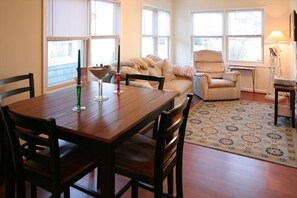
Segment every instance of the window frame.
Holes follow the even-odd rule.
[[[199,11],[191,12],[191,26],[192,28],[191,33],[192,31],[191,40],[191,50],[193,53],[194,49],[194,39],[205,38],[211,38],[209,39],[216,38],[221,39],[222,43],[221,41],[222,49],[222,53],[224,54],[225,39],[224,36],[225,29],[224,22],[224,11],[220,10],[211,11]],[[193,25],[194,21],[193,19],[193,15],[197,13],[220,13],[222,16],[222,34],[221,36],[217,35],[215,36],[211,35],[203,35],[199,36],[193,35],[194,28]]]
[[[53,23],[52,16],[47,12],[51,12],[54,10],[48,10],[50,3],[52,7],[51,0],[43,0],[44,2],[43,4],[44,16],[43,20],[45,25],[44,28],[44,45],[43,58],[44,56],[43,63],[43,89],[43,93],[65,87],[75,84],[74,80],[65,81],[65,82],[54,85],[49,85],[48,82],[49,72],[48,67],[49,69],[48,59],[49,59],[48,55],[49,47],[48,42],[55,41],[62,41],[81,40],[82,44],[81,43],[82,48],[81,52],[81,61],[82,59],[81,65],[89,65],[91,61],[91,40],[94,39],[111,39],[109,38],[115,39],[115,54],[114,61],[116,61],[118,54],[118,46],[120,43],[120,0],[95,0],[110,3],[117,4],[117,10],[115,10],[114,15],[115,20],[114,21],[114,27],[115,27],[113,35],[93,36],[91,34],[91,26],[92,0],[87,0],[87,10],[88,8],[87,16],[88,20],[86,29],[87,35],[82,37],[78,36],[55,36],[47,33],[48,29],[52,32],[52,26],[47,22]]]
[[[223,28],[222,45],[222,53],[226,62],[238,64],[244,64],[248,63],[263,64],[264,62],[264,19],[264,9],[262,8],[254,8],[252,9],[237,9],[223,10],[197,11],[193,11],[190,13],[191,17],[191,51],[193,54],[194,48],[194,39],[197,38],[221,38],[218,36],[204,36],[206,35],[200,36],[194,35],[194,29],[193,31],[194,26],[193,24],[194,22],[193,17],[194,19],[194,14],[201,13],[214,13],[212,12],[222,13],[222,20],[223,18],[222,24]],[[242,12],[250,11],[253,12],[253,11],[257,11],[261,12],[262,21],[261,28],[261,34],[257,35],[229,35],[228,29],[229,25],[228,20],[228,13],[233,12]],[[229,39],[230,37],[237,38],[260,38],[261,40],[261,60],[257,61],[249,60],[229,60]]]
[[[114,17],[113,24],[113,34],[107,35],[92,35],[92,22],[90,22],[89,26],[90,34],[90,38],[88,43],[90,47],[91,48],[89,48],[92,52],[91,45],[92,40],[96,40],[113,39],[115,40],[115,47],[114,45],[115,52],[115,56],[113,61],[116,61],[118,54],[118,45],[120,45],[120,1],[116,0],[91,0],[91,2],[96,1],[98,1],[112,4],[116,5],[114,10],[113,17]],[[91,65],[92,61],[92,56],[90,51],[88,57]],[[90,8],[90,18],[91,18],[90,20],[92,20],[92,10],[91,9],[93,8]],[[91,5],[90,7],[92,6],[92,2]]]
[[[49,71],[48,58],[49,60],[48,53],[48,48],[49,50],[48,42],[63,41],[81,41],[81,48],[79,48],[81,51],[81,65],[86,65],[87,62],[86,57],[86,53],[87,47],[86,49],[87,43],[87,38],[85,37],[66,37],[68,38],[62,37],[50,37],[52,38],[47,38],[46,46],[47,44],[46,51],[46,61],[46,67],[45,71],[47,71],[46,74],[46,78],[43,80],[46,81],[47,91],[49,91],[61,88],[62,87],[69,86],[76,83],[75,82],[75,81],[71,79],[62,83],[51,85],[49,87],[48,81],[49,75]]]
[[[145,38],[152,38],[153,40],[153,54],[158,55],[159,53],[159,40],[162,38],[167,38],[168,42],[167,49],[167,58],[170,59],[171,57],[171,25],[172,20],[171,16],[171,12],[168,10],[161,9],[153,7],[148,6],[144,6],[142,10],[143,13],[145,9],[153,12],[153,22],[152,26],[153,30],[152,29],[152,34],[144,34],[142,28],[142,41],[144,37]],[[169,14],[169,35],[160,35],[158,30],[158,26],[159,20],[158,22],[159,12],[165,12]],[[143,41],[142,43],[141,50],[141,54],[142,56],[146,56],[147,55],[143,54]],[[142,20],[142,25],[143,23],[143,18]]]

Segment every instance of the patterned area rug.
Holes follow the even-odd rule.
[[[290,119],[279,117],[277,126],[274,126],[274,104],[262,103],[252,101],[240,100],[235,101],[205,102],[200,102],[191,108],[188,119],[186,136],[185,141],[190,143],[221,150],[246,156],[281,164],[297,168],[296,146],[297,140],[296,133],[296,129],[292,128],[291,125]]]

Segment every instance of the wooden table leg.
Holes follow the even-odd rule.
[[[253,85],[253,93],[255,93],[255,70],[251,70],[252,76],[252,80],[253,82],[252,81]]]
[[[274,120],[274,125],[277,125],[278,113],[278,89],[275,89],[275,105]]]
[[[291,117],[292,127],[295,128],[295,91],[290,91],[290,103],[291,113]]]
[[[99,168],[100,170],[100,177],[101,197],[105,198],[110,198],[115,197],[115,174],[114,161],[115,163],[114,154],[114,149],[108,148],[105,153],[101,161],[100,162]]]

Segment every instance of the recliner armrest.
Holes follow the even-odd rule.
[[[205,73],[196,73],[195,76],[203,78],[206,78],[208,84],[211,83],[211,76],[209,74]]]
[[[237,71],[233,71],[231,72],[227,72],[223,75],[223,79],[233,81],[231,82],[236,82],[238,78],[238,77],[240,74],[241,73]]]

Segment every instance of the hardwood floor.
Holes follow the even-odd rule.
[[[292,198],[297,197],[297,169],[242,156],[212,149],[191,144],[185,143],[184,154],[183,175],[184,197],[187,198],[240,198]],[[266,100],[263,94],[242,92],[241,97],[242,99],[273,103],[273,101]],[[96,173],[91,173],[79,182],[85,185],[95,186],[96,179]],[[116,189],[119,189],[128,179],[116,175]],[[87,197],[86,195],[71,188],[71,197]],[[140,190],[140,198],[153,197],[152,193],[148,192],[144,190]],[[50,194],[40,189],[38,191],[38,197],[45,197]],[[0,197],[4,197],[4,191],[2,186],[0,189]],[[194,105],[200,100],[195,95],[193,102]],[[130,197],[129,190],[123,197]],[[283,102],[288,104],[288,100]]]

